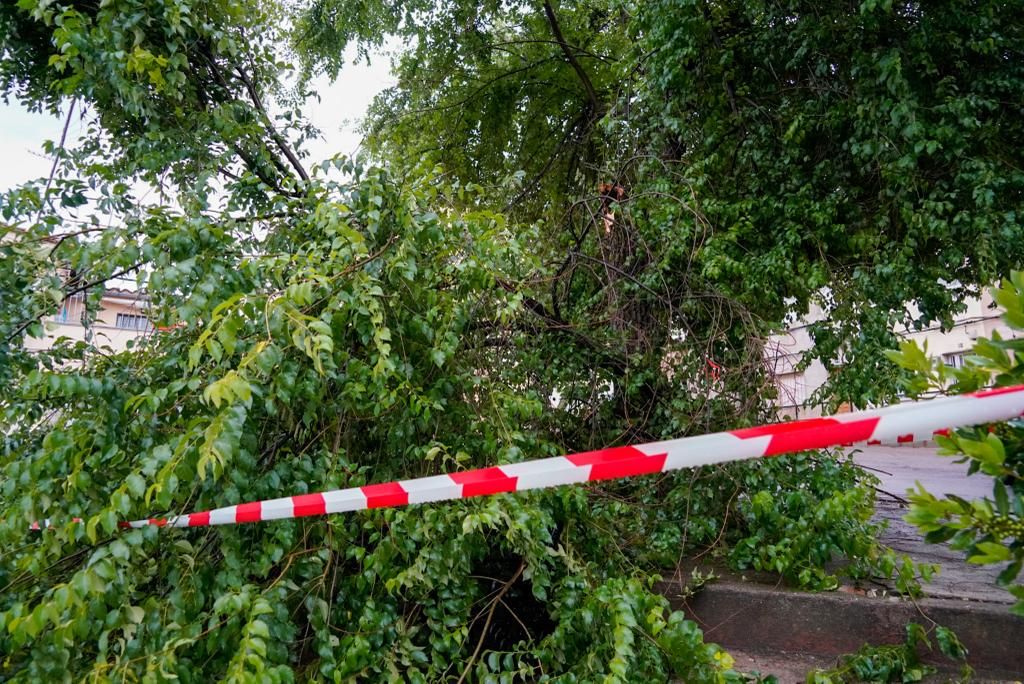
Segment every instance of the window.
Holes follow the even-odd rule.
[[[83,296],[80,292],[64,299],[58,312],[52,317],[56,322],[65,323],[80,323],[84,312]]]
[[[141,331],[148,331],[151,326],[146,316],[138,314],[117,313],[115,325],[117,328]]]
[[[62,303],[60,311],[55,316],[55,320],[63,323],[67,323],[73,321],[72,306],[73,302],[70,300],[66,300]]]
[[[775,379],[778,391],[778,401],[781,406],[799,406],[803,404],[806,399],[806,382],[803,373],[778,374]]]
[[[962,352],[946,353],[942,355],[942,360],[945,365],[954,368],[963,368],[964,364],[964,353]]]

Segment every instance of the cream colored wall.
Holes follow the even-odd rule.
[[[967,311],[956,319],[956,326],[948,332],[942,333],[937,327],[922,331],[913,331],[903,334],[907,339],[914,340],[923,346],[926,342],[929,356],[937,357],[949,354],[958,354],[969,353],[977,337],[991,337],[995,331],[1005,338],[1012,338],[1024,336],[1021,332],[1016,332],[1007,327],[1001,319],[1002,309],[995,305],[991,295],[986,291],[980,299],[970,299],[967,304]]]
[[[805,352],[814,345],[809,332],[810,324],[824,318],[820,307],[813,305],[805,317],[795,323],[783,334],[772,336],[767,343],[766,358],[770,369],[776,377],[776,384],[779,391],[777,402],[780,417],[798,418],[820,416],[820,409],[809,401],[815,390],[824,384],[828,374],[821,362],[815,359],[804,371],[796,371],[796,367]]]
[[[152,333],[150,332],[116,327],[117,313],[146,315],[146,302],[142,301],[117,298],[103,298],[97,319],[90,329],[93,344],[102,347],[109,347],[115,351],[124,351],[127,347],[127,342]],[[68,309],[67,321],[62,321],[57,317],[46,318],[43,322],[46,333],[43,338],[26,338],[25,348],[29,350],[40,350],[50,348],[57,338],[66,337],[75,340],[85,340],[86,330],[78,321],[80,314],[80,303],[72,302]]]

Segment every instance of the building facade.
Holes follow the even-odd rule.
[[[783,334],[772,336],[767,344],[766,358],[775,378],[779,396],[777,400],[779,417],[799,418],[821,416],[821,408],[811,403],[812,395],[828,380],[828,373],[820,361],[815,360],[804,370],[798,371],[797,366],[804,353],[814,345],[809,333],[810,325],[824,317],[821,308],[813,307],[807,316],[798,321]],[[1007,339],[1024,336],[1008,328],[1001,318],[1003,312],[986,289],[981,297],[968,300],[966,310],[955,319],[954,326],[947,331],[942,331],[938,325],[919,331],[898,329],[896,334],[905,339],[917,341],[918,345],[926,348],[929,356],[942,359],[948,366],[961,367],[978,337],[991,337],[995,331]]]
[[[87,335],[91,335],[91,342],[98,347],[107,347],[116,352],[126,350],[128,342],[152,333],[153,327],[147,315],[149,304],[148,296],[140,292],[123,289],[111,288],[105,290],[94,322],[87,328],[82,324],[86,303],[83,294],[73,295],[65,300],[60,310],[54,315],[43,320],[45,335],[41,338],[26,338],[25,348],[32,351],[50,348],[58,338],[85,341]]]

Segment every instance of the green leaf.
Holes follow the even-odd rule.
[[[132,473],[125,478],[125,483],[129,492],[134,498],[139,499],[143,498],[145,494],[146,486],[145,480],[141,476],[136,473]]]
[[[981,552],[968,557],[967,562],[974,564],[986,564],[1007,561],[1011,559],[1011,552],[1007,547],[1001,544],[993,542],[979,542],[975,547]]]

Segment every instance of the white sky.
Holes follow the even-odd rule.
[[[352,155],[358,150],[361,140],[356,130],[358,122],[364,115],[374,96],[395,82],[389,71],[390,62],[385,54],[374,56],[371,66],[365,63],[353,64],[351,58],[333,85],[324,78],[314,80],[313,89],[320,94],[320,102],[310,101],[304,109],[306,115],[322,132],[323,140],[306,144],[312,158],[306,162],[307,166],[338,153]],[[31,113],[14,102],[6,105],[0,101],[0,192],[32,179],[48,176],[52,162],[41,150],[45,140],[59,141],[64,120],[47,114]],[[73,146],[83,128],[77,112],[69,129],[67,144]]]
[[[0,190],[5,190],[33,178],[47,176],[52,162],[43,155],[42,144],[46,139],[59,140],[62,124],[58,119],[44,114],[33,114],[13,102],[8,105],[0,104]]]

